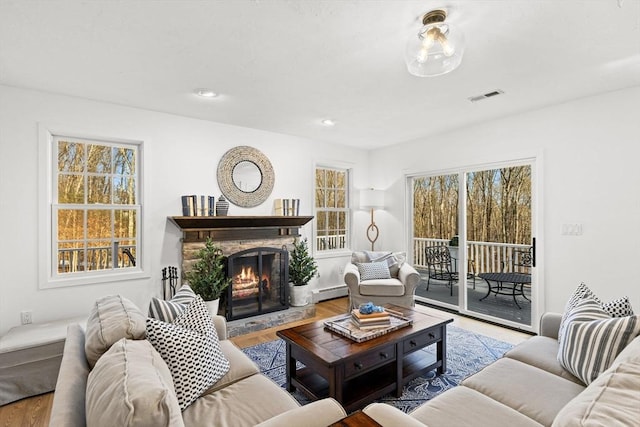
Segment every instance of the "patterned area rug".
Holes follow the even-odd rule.
[[[400,399],[390,394],[378,400],[392,405],[404,411],[409,412],[426,401],[455,386],[465,378],[498,359],[513,346],[507,343],[453,326],[447,325],[447,373],[437,377],[434,370],[409,382],[404,388]],[[286,379],[285,361],[286,355],[284,341],[279,339],[243,349],[243,350],[259,367],[261,372],[283,387]],[[292,394],[302,405],[309,402],[305,395],[297,391]],[[435,361],[435,344],[428,348],[434,355]]]

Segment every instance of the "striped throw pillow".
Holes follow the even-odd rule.
[[[634,338],[640,334],[640,317],[635,315],[615,318],[610,316],[602,307],[600,302],[592,298],[585,298],[576,303],[567,316],[565,330],[560,342],[558,353],[558,362],[567,370],[588,385],[597,378],[599,374],[608,369],[616,357]]]
[[[176,317],[185,311],[186,307],[193,302],[196,296],[193,290],[185,283],[176,293],[171,300],[168,301],[153,297],[150,303],[148,316],[165,322],[173,322]]]
[[[612,317],[624,317],[634,315],[634,313],[628,297],[626,296],[604,303],[589,289],[585,283],[581,283],[570,297],[566,305],[560,325],[558,336],[558,341],[561,341],[563,335],[566,328],[566,319],[568,315],[577,304],[584,299],[592,299],[599,303],[606,312]]]

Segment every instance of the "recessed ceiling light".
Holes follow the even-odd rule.
[[[197,95],[201,97],[208,98],[214,98],[218,96],[218,94],[214,91],[210,89],[202,88],[198,89],[195,89],[194,92]]]
[[[335,125],[337,123],[334,120],[330,119],[326,118],[328,119],[323,119],[321,122],[324,126],[331,127]]]

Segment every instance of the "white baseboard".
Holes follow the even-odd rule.
[[[347,296],[348,294],[348,289],[346,285],[341,285],[337,286],[314,290],[312,292],[313,303],[315,303],[326,300],[331,299]]]

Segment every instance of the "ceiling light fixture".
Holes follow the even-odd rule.
[[[195,89],[194,92],[197,95],[201,97],[208,98],[214,98],[218,96],[218,94],[212,90],[204,88],[199,88],[201,89]]]
[[[335,125],[335,121],[331,119],[323,119],[321,122],[324,126],[331,127]]]
[[[417,34],[412,33],[407,43],[405,55],[405,60],[410,74],[421,77],[428,77],[441,75],[452,71],[460,65],[464,50],[464,36],[459,30],[455,30],[451,25],[445,22],[447,15],[445,10],[439,9],[428,12],[424,15],[422,21],[423,25]]]

